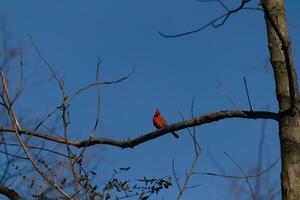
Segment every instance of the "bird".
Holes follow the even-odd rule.
[[[166,121],[160,114],[159,108],[158,110],[157,108],[153,117],[153,125],[158,129],[164,128],[168,126],[167,122]],[[177,134],[173,131],[171,132],[174,137],[178,139],[179,137],[179,135]]]

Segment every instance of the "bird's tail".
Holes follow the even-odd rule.
[[[173,131],[174,132],[171,132],[174,137],[178,139],[179,137],[179,135]]]

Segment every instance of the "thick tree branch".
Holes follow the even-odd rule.
[[[1,194],[12,200],[22,200],[22,197],[15,191],[1,184],[0,185],[0,194]]]
[[[83,148],[94,145],[98,144],[102,144],[124,148],[132,148],[138,145],[162,136],[173,131],[176,131],[190,127],[197,126],[225,119],[233,118],[256,119],[272,119],[277,121],[279,117],[278,113],[263,111],[221,111],[219,112],[209,113],[199,117],[169,125],[167,128],[161,129],[145,134],[133,139],[128,138],[127,140],[117,140],[109,138],[90,138],[86,140],[81,141],[75,140],[69,140],[67,141],[69,145],[79,148]],[[35,131],[28,130],[22,129],[18,129],[19,134],[23,134],[44,139],[58,143],[66,144],[65,138],[52,136],[47,134]],[[16,132],[13,128],[0,127],[0,132]]]

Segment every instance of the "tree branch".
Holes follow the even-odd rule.
[[[138,145],[157,138],[167,134],[173,131],[176,131],[190,127],[197,126],[214,122],[225,119],[233,118],[256,119],[267,119],[278,120],[279,116],[277,113],[264,111],[220,111],[206,114],[202,116],[169,125],[168,127],[161,129],[148,133],[142,135],[133,139],[128,138],[127,140],[117,140],[109,138],[90,138],[86,140],[81,141],[75,140],[68,140],[67,143],[72,146],[79,148],[83,148],[94,145],[98,144],[102,144],[124,148],[132,148]],[[23,134],[44,139],[58,143],[66,144],[66,142],[64,138],[52,136],[47,134],[35,131],[28,130],[22,129],[18,129],[19,134]],[[14,133],[16,131],[12,128],[0,127],[0,132],[10,132]]]
[[[0,194],[1,194],[12,200],[23,200],[23,198],[15,191],[5,186],[0,183]]]
[[[4,101],[4,102],[6,106],[7,112],[10,119],[13,127],[12,129],[16,136],[26,156],[31,163],[34,168],[44,179],[67,199],[71,199],[70,196],[55,183],[41,170],[32,157],[29,152],[26,146],[21,138],[19,131],[20,128],[21,130],[21,126],[20,126],[13,110],[11,102],[9,96],[8,86],[7,83],[6,78],[3,72],[1,71],[0,70],[0,75],[2,80],[3,90],[3,99],[7,101]]]
[[[300,95],[298,93],[297,82],[297,78],[295,73],[294,72],[295,69],[293,63],[291,52],[291,43],[289,39],[288,33],[284,34],[282,30],[280,30],[280,26],[278,25],[277,24],[272,16],[271,12],[267,7],[263,1],[261,3],[265,16],[266,20],[268,21],[276,33],[281,43],[287,71],[289,88],[290,100],[290,111],[294,111],[295,106],[296,102],[296,98]]]
[[[245,7],[246,4],[252,0],[242,0],[240,4],[235,8],[231,9],[229,9],[220,1],[218,1],[223,7],[226,11],[225,13],[217,17],[209,22],[203,26],[199,28],[189,31],[172,35],[165,34],[161,32],[157,32],[163,37],[168,38],[173,38],[180,37],[196,33],[201,31],[205,29],[210,26],[212,26],[215,28],[217,28],[225,24],[225,23],[229,18],[231,15],[239,11],[244,9],[247,10],[261,10],[258,8],[253,8]],[[204,2],[208,2],[210,1],[206,1]]]

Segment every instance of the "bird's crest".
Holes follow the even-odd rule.
[[[155,116],[159,116],[160,114],[160,113],[159,109],[156,109],[155,114]]]

